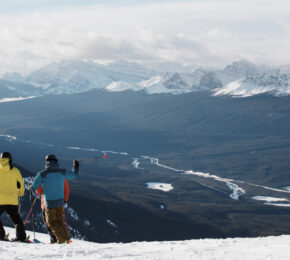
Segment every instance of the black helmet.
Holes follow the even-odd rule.
[[[57,157],[53,154],[50,154],[46,156],[45,160],[48,161],[56,161],[57,162],[58,161]]]
[[[3,152],[2,154],[1,152],[0,158],[8,158],[11,163],[13,159],[13,158],[11,154],[8,152]]]

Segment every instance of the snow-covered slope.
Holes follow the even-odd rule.
[[[30,85],[25,84],[18,82],[7,81],[5,80],[0,79],[0,99],[7,98],[13,98],[26,97],[40,95],[40,92],[34,87]]]
[[[151,94],[169,93],[176,94],[191,92],[191,87],[190,83],[181,78],[180,73],[165,73],[167,74],[154,76],[146,80],[135,83],[128,82],[124,82],[120,81],[111,83],[106,89],[107,91],[114,92],[122,91],[127,90],[139,91],[144,90],[146,93]]]
[[[45,89],[45,92],[49,94],[67,94],[83,92],[96,88],[101,89],[106,87],[114,81],[119,80],[129,82],[135,82],[146,79],[152,76],[154,72],[134,63],[130,63],[122,61],[107,65],[96,64],[92,62],[78,61],[65,61],[58,63],[53,63],[32,73],[26,77],[26,82],[35,86]]]
[[[205,72],[201,72],[200,70],[195,73],[181,74],[176,72],[174,73],[165,73],[156,75],[146,80],[141,81],[136,83],[120,81],[112,83],[104,89],[108,90],[106,91],[115,92],[127,90],[138,91],[144,90],[147,94],[158,94],[165,93],[178,94],[187,93],[200,90],[209,90],[211,85],[207,84],[202,85],[199,83],[206,79],[211,77]]]
[[[215,90],[215,95],[228,95],[244,97],[250,96],[267,92],[271,92],[276,95],[286,95],[290,94],[290,66],[284,66],[279,68],[251,75],[246,76],[242,78],[232,82],[222,87]]]
[[[0,103],[11,102],[13,102],[25,100],[35,98],[35,96],[31,96],[29,97],[24,97],[10,98],[6,98],[0,99]]]
[[[264,72],[268,70],[268,68],[264,66],[258,66],[246,60],[239,60],[241,61],[236,61],[231,64],[227,66],[222,70],[216,72],[218,78],[222,81],[223,85],[227,85],[229,83],[237,80],[243,78],[257,75],[258,74]]]
[[[233,63],[227,66],[222,70],[208,70],[201,68],[196,69],[191,73],[162,73],[154,76],[147,80],[132,83],[124,81],[114,82],[105,88],[107,89],[105,90],[114,92],[127,90],[138,91],[143,90],[149,94],[166,93],[179,94],[197,91],[212,91],[214,95],[227,95],[245,97],[268,92],[277,95],[286,95],[290,94],[289,82],[290,76],[290,72],[289,65],[271,69],[265,66],[258,66],[248,61],[242,60]]]
[[[227,260],[239,259],[243,260],[248,259],[254,260],[255,259],[288,260],[290,253],[290,236],[285,236],[257,238],[211,239],[180,241],[148,242],[138,242],[125,244],[121,243],[116,243],[100,244],[77,240],[73,240],[71,244],[55,245],[48,244],[48,235],[39,233],[36,233],[36,238],[45,243],[37,244],[31,244],[0,241],[0,259],[7,260],[13,259],[24,260],[31,259],[35,260],[56,259],[137,259],[147,260],[162,259],[166,260],[171,259],[193,260],[191,259],[208,260],[214,259]],[[15,231],[9,227],[5,229],[12,235]],[[33,232],[27,232],[32,237],[33,239]]]

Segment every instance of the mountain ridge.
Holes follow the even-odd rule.
[[[235,61],[221,70],[198,68],[190,72],[178,71],[172,72],[162,71],[164,72],[157,71],[136,63],[132,63],[124,61],[120,61],[106,65],[96,63],[89,61],[79,61],[63,61],[56,63],[52,63],[31,73],[25,77],[15,73],[8,73],[4,75],[2,79],[13,84],[25,84],[31,88],[26,91],[22,91],[24,96],[32,96],[31,92],[33,87],[42,95],[59,94],[72,94],[84,92],[94,89],[102,89],[109,92],[132,91],[143,91],[147,94],[162,94],[166,93],[179,94],[201,91],[209,91],[216,96],[229,95],[235,97],[246,97],[264,93],[268,93],[278,96],[290,94],[290,66],[286,65],[272,68],[262,65],[256,65],[246,60]],[[4,83],[0,81],[0,88],[5,88]]]

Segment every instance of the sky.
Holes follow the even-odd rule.
[[[290,0],[179,0],[70,0],[12,0],[6,1],[0,0],[0,74],[13,71],[26,74],[49,63],[64,60],[92,60],[98,62],[106,63],[118,60],[125,60],[148,64],[157,63],[179,63],[185,66],[196,67],[222,67],[236,60],[245,59],[258,64],[279,65],[290,63]]]

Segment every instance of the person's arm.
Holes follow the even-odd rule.
[[[73,169],[70,171],[66,171],[66,178],[69,179],[74,179],[78,176],[79,170],[79,162],[76,160],[74,160],[73,163]]]
[[[69,185],[67,179],[65,179],[64,186],[64,201],[67,202],[69,197]]]
[[[32,190],[35,191],[42,185],[42,178],[40,173],[38,173],[30,187],[31,187]]]
[[[22,197],[23,196],[25,191],[25,187],[23,179],[21,174],[19,170],[15,168],[14,168],[16,172],[17,183],[18,195],[20,197]]]
[[[35,192],[36,194],[41,195],[43,194],[43,186],[41,185]]]

